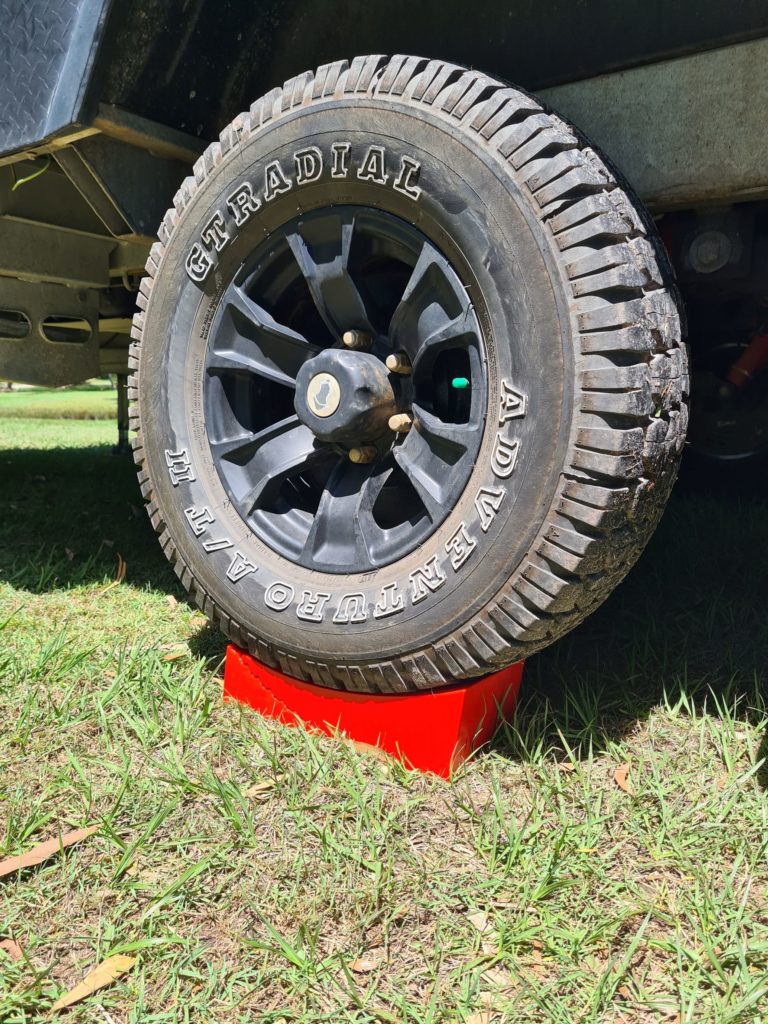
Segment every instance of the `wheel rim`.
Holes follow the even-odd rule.
[[[309,569],[337,573],[362,572],[400,559],[434,532],[456,505],[472,471],[482,439],[487,403],[485,344],[469,295],[453,267],[421,231],[395,216],[370,208],[346,206],[325,208],[296,218],[265,239],[240,268],[224,292],[209,333],[204,386],[206,432],[216,470],[233,504],[252,531],[281,556]],[[395,433],[393,415],[412,419],[410,430]],[[398,359],[397,373],[385,364],[394,355]]]

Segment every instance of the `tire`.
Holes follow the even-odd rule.
[[[371,692],[398,692],[450,685],[530,656],[579,623],[622,579],[650,538],[676,475],[687,423],[687,360],[677,294],[650,219],[585,138],[529,95],[473,70],[419,58],[367,56],[299,75],[237,117],[207,149],[179,190],[151,251],[133,325],[131,400],[140,485],[163,549],[198,605],[233,642],[284,673],[328,687]],[[350,470],[352,410],[346,396],[337,414],[346,418],[332,441],[319,434],[305,447],[310,390],[295,384],[298,427],[281,391],[296,341],[290,323],[312,324],[319,314],[326,329],[355,330],[372,352],[348,357],[336,336],[311,366],[349,366],[357,388],[364,372],[379,373],[387,346],[415,349],[410,384],[391,373],[355,424],[376,470]],[[414,423],[409,433],[387,435],[382,418],[412,399]],[[273,437],[290,430],[290,451],[276,448]],[[390,324],[367,335],[355,318],[365,321]],[[260,282],[241,309],[246,281]],[[303,467],[295,477],[285,476],[291,458]],[[327,458],[325,486],[313,480]],[[379,498],[363,498],[375,479]]]

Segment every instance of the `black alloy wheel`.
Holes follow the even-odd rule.
[[[355,206],[335,206],[298,217],[273,233],[252,253],[226,289],[210,333],[206,361],[205,424],[216,468],[231,500],[251,529],[279,554],[309,569],[337,573],[363,571],[393,562],[418,546],[441,524],[463,491],[478,453],[487,403],[484,346],[478,321],[464,286],[448,261],[418,228],[380,210]],[[393,417],[398,417],[410,429],[392,430]],[[399,372],[387,369],[386,358],[398,360]]]

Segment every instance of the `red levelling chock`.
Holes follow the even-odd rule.
[[[447,777],[475,750],[490,739],[500,719],[510,715],[514,708],[522,677],[523,662],[477,680],[443,689],[393,695],[373,695],[338,691],[299,681],[267,667],[233,645],[228,645],[224,678],[224,699],[247,704],[265,716],[290,726],[298,725],[330,735],[341,732],[356,743],[377,748],[399,759],[408,768]]]

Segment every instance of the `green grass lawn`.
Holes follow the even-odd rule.
[[[117,432],[110,422],[39,418],[33,401],[29,417],[0,418],[0,859],[70,829],[98,824],[98,833],[43,865],[0,880],[0,1022],[43,1022],[52,1001],[112,952],[136,956],[136,965],[118,981],[69,1011],[68,1021],[149,1024],[261,1022],[427,1024],[652,1024],[733,1024],[768,1020],[768,802],[766,683],[768,672],[768,503],[764,496],[712,498],[680,490],[638,567],[603,608],[570,637],[528,663],[517,719],[451,783],[420,776],[336,742],[273,725],[221,700],[222,640],[185,601],[145,519],[130,459],[109,454]],[[4,936],[20,943],[24,956],[16,961],[1,947]],[[128,564],[124,581],[114,584],[119,556]],[[626,765],[628,793],[613,778]],[[72,409],[68,392],[50,398]]]
[[[112,388],[104,381],[97,381],[90,385],[62,390],[15,387],[13,391],[0,390],[0,420],[12,417],[46,419],[115,420],[117,411],[117,390]]]

